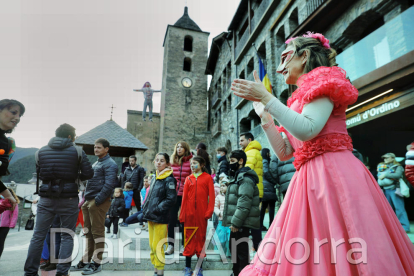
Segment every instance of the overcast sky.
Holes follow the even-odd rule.
[[[113,119],[125,129],[127,120],[127,109],[142,110],[143,102],[143,93],[132,92],[133,88],[141,88],[146,81],[150,81],[154,89],[161,89],[163,56],[163,42],[167,25],[173,24],[182,16],[186,2],[189,9],[189,15],[203,31],[210,32],[209,47],[213,38],[227,29],[240,0],[62,0],[0,0],[0,98],[12,98],[21,101],[26,107],[26,112],[17,128],[11,136],[15,138],[18,147],[42,147],[54,136],[54,131],[61,123],[69,123],[77,129],[78,136],[109,119],[111,104],[115,105]],[[154,94],[154,110],[158,113],[160,104],[160,94]]]

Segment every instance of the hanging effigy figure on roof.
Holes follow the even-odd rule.
[[[143,112],[142,113],[143,121],[146,121],[146,112],[148,106],[149,108],[149,119],[152,123],[152,113],[153,103],[152,101],[153,93],[157,92],[161,92],[161,90],[153,90],[151,87],[151,86],[150,82],[146,82],[142,88],[143,89],[134,89],[134,91],[139,92],[143,92],[145,101],[144,102]]]

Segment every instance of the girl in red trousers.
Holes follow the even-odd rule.
[[[206,171],[204,158],[197,156],[192,158],[191,165],[192,174],[188,177],[185,182],[181,210],[179,219],[181,223],[184,223],[184,229],[191,227],[195,227],[195,229],[189,229],[185,230],[185,248],[183,254],[186,258],[186,266],[184,270],[184,276],[189,276],[193,275],[193,271],[191,269],[191,257],[196,254],[198,258],[204,258],[205,254],[203,250],[206,239],[207,222],[212,216],[214,210],[215,198],[215,194],[213,181],[211,177]],[[197,276],[202,276],[202,263],[194,275]]]
[[[168,237],[171,241],[175,239],[174,230],[178,222],[179,225],[178,214],[181,207],[184,188],[185,179],[191,174],[190,160],[193,156],[190,150],[190,146],[185,141],[180,141],[175,145],[174,152],[171,157],[171,167],[173,170],[173,175],[177,182],[176,190],[177,192],[177,199],[174,206],[171,208],[170,215],[170,220],[168,226]],[[168,248],[165,252],[165,255],[169,255],[173,254],[174,250],[174,242],[169,242]],[[180,229],[180,232],[183,232],[183,229]],[[181,239],[184,240],[184,237]]]

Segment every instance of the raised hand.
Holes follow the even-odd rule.
[[[257,115],[261,118],[261,122],[263,125],[267,123],[268,122],[273,119],[271,115],[267,112],[264,109],[265,106],[260,102],[254,102],[253,105],[255,111]]]
[[[232,84],[231,90],[232,90],[234,95],[241,97],[250,101],[258,102],[262,102],[263,104],[267,104],[273,96],[268,92],[266,88],[261,81],[256,71],[254,71],[253,74],[255,82],[250,81],[241,79],[235,79]]]

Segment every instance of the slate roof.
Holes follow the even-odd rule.
[[[188,12],[188,7],[185,7],[183,16],[173,25],[176,27],[178,27],[192,30],[197,31],[202,31],[196,23],[189,17]]]
[[[136,149],[141,149],[146,150],[149,148],[126,130],[124,129],[115,122],[110,120],[96,127],[84,134],[78,137],[75,141],[76,144],[83,145],[94,145],[94,142],[99,138],[104,138],[108,140],[111,147],[118,147]]]

